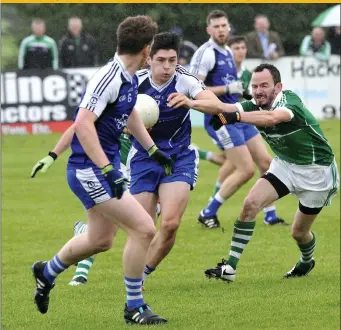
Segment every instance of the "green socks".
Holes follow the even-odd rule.
[[[256,221],[248,222],[242,222],[237,219],[234,224],[234,229],[231,244],[231,248],[229,254],[229,258],[226,262],[235,269],[240,258],[243,252],[245,247],[251,238],[255,227]]]
[[[313,258],[313,255],[315,250],[316,242],[314,233],[312,233],[313,237],[312,241],[310,243],[304,244],[298,244],[298,246],[301,252],[301,255],[300,260],[297,266],[299,268],[303,271],[309,270],[311,262]]]

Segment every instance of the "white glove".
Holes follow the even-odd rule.
[[[225,86],[225,93],[230,94],[243,94],[244,90],[242,83],[243,82],[238,81],[234,81],[229,84]]]

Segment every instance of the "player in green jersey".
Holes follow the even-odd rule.
[[[195,101],[177,97],[177,107],[185,104],[191,108],[204,112],[207,108],[219,110],[224,112],[213,117],[211,123],[215,130],[219,130],[223,125],[241,122],[256,125],[276,156],[272,162],[269,169],[256,183],[245,198],[240,215],[234,224],[231,246],[228,259],[221,262],[214,268],[207,269],[205,273],[207,277],[212,277],[231,282],[235,279],[236,267],[241,256],[254,231],[256,215],[265,206],[291,193],[298,198],[299,202],[292,227],[292,236],[296,241],[301,254],[299,262],[283,276],[287,278],[305,276],[314,268],[315,235],[311,230],[312,224],[324,206],[330,205],[332,199],[336,193],[339,185],[339,176],[333,152],[326,139],[317,121],[294,92],[282,90],[282,86],[280,73],[276,67],[270,64],[261,64],[253,72],[251,83],[254,101],[249,101],[233,104],[225,104],[219,101],[210,102],[204,101]],[[174,107],[172,100],[175,96],[171,94],[169,104]]]

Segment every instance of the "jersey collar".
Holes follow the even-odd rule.
[[[148,78],[152,87],[159,92],[160,92],[169,86],[170,84],[173,80],[176,74],[176,71],[173,76],[171,76],[167,82],[160,86],[155,84],[152,79],[152,73],[150,69],[148,71]]]
[[[281,91],[276,97],[273,102],[271,108],[272,109],[274,109],[278,104],[283,97],[283,92]]]
[[[209,41],[217,51],[218,51],[224,55],[227,55],[228,53],[227,49],[229,48],[227,46],[223,47],[219,46],[211,37],[209,40]]]
[[[122,72],[126,79],[130,82],[132,82],[133,78],[130,74],[126,69],[126,67],[124,63],[118,54],[119,53],[115,53],[115,56],[114,57],[116,61],[117,61],[120,66],[122,70]]]
[[[243,73],[246,69],[246,67],[244,63],[244,61],[241,65],[241,68],[239,72],[237,72],[237,76],[239,80],[241,77],[242,77]]]

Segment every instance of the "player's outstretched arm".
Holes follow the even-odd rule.
[[[34,178],[36,174],[40,171],[44,173],[51,167],[54,162],[64,151],[68,149],[71,143],[73,135],[74,135],[74,127],[72,124],[63,134],[58,141],[54,148],[49,152],[47,156],[37,162],[33,167],[31,173],[31,178]]]
[[[240,122],[251,124],[257,126],[263,127],[267,127],[276,125],[280,123],[289,121],[293,118],[293,114],[291,110],[284,108],[279,108],[272,111],[263,111],[241,112],[240,115]]]
[[[213,92],[207,90],[201,92],[197,95],[195,100],[191,100],[183,94],[179,93],[173,93],[169,95],[168,100],[168,106],[176,108],[184,107],[196,110],[204,113],[213,115],[227,111],[235,111],[239,108],[232,104],[224,104],[215,96]]]
[[[152,158],[164,167],[166,175],[170,175],[172,173],[173,163],[172,159],[167,155],[160,150],[158,148],[150,136],[143,123],[138,113],[135,108],[134,108],[129,117],[127,123],[127,127],[130,132],[148,153],[151,158]]]
[[[262,127],[267,127],[276,125],[282,122],[286,122],[290,121],[293,117],[293,113],[290,109],[284,108],[279,108],[272,111],[262,111],[242,112],[238,111],[230,112],[226,112],[213,116],[210,121],[210,125],[216,130],[225,125],[230,124],[235,124],[236,122],[240,122]]]

